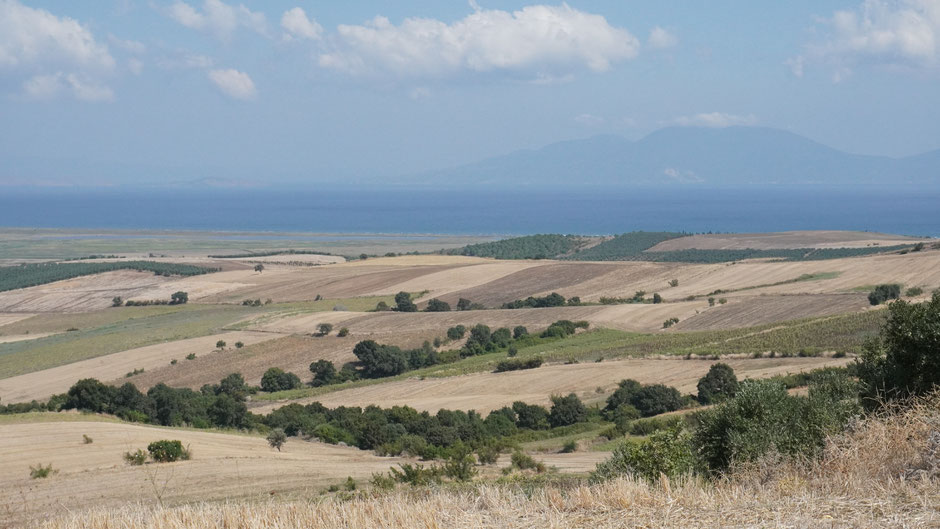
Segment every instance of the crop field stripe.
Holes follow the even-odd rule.
[[[186,264],[164,263],[149,261],[128,261],[126,262],[96,262],[92,263],[82,262],[25,264],[16,266],[0,267],[0,291],[6,291],[46,284],[78,277],[120,270],[148,271],[160,275],[164,274],[171,275],[190,276],[208,274],[218,269]]]

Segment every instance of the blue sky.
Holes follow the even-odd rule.
[[[333,2],[196,0],[38,1],[0,0],[0,184],[59,184],[160,183],[210,178],[252,181],[326,181],[341,178],[364,179],[450,166],[552,142],[612,133],[635,139],[664,126],[752,125],[782,128],[849,152],[902,156],[940,148],[940,0],[884,0],[756,2],[740,1],[572,1],[565,4],[494,1],[381,1]]]

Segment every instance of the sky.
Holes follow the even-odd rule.
[[[940,148],[940,0],[792,0],[785,2],[707,0],[602,0],[544,4],[509,1],[418,0],[337,2],[196,0],[98,0],[94,2],[0,0],[0,185],[100,186],[118,183],[163,184],[204,179],[234,182],[321,182],[380,178],[453,166],[554,142],[614,133],[634,140],[663,127],[752,125],[784,129],[851,153],[904,156]]]

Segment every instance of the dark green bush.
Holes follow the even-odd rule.
[[[495,370],[496,373],[509,371],[531,369],[540,367],[543,362],[541,357],[531,357],[526,359],[513,359],[503,360],[497,363]]]
[[[734,396],[738,388],[738,382],[733,370],[730,366],[724,363],[717,363],[712,365],[707,374],[699,380],[697,385],[698,399],[702,404],[712,404]]]
[[[273,367],[267,370],[262,377],[261,384],[262,390],[266,392],[274,392],[300,388],[302,384],[298,376],[290,372],[286,372],[279,368]]]
[[[583,421],[587,414],[587,410],[576,394],[572,393],[566,396],[551,396],[552,406],[549,415],[549,424],[553,427],[559,427],[574,424]]]
[[[184,448],[180,440],[161,440],[152,442],[148,445],[147,449],[152,459],[157,462],[174,462],[180,460],[188,460],[191,456],[190,452]]]
[[[878,305],[891,300],[899,299],[901,292],[901,285],[897,284],[881,284],[876,286],[874,290],[869,294],[868,299],[871,305]]]

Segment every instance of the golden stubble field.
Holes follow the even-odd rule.
[[[85,419],[74,414],[66,421],[58,419],[55,414],[28,417],[38,422],[3,420],[0,425],[0,527],[19,527],[27,522],[88,507],[115,507],[136,503],[173,505],[182,502],[225,499],[312,498],[328,485],[342,483],[350,476],[359,481],[368,480],[373,472],[383,472],[403,459],[381,458],[357,449],[292,439],[279,451],[270,448],[264,437],[168,428]],[[178,439],[192,451],[192,460],[130,467],[122,458],[123,452],[146,448],[149,443],[161,439]],[[45,479],[30,479],[30,467],[50,463],[57,473]],[[85,445],[83,435],[90,437],[93,442]]]
[[[328,407],[379,405],[383,407],[405,405],[433,413],[440,409],[475,410],[483,414],[521,400],[531,404],[550,405],[550,396],[574,393],[587,402],[599,401],[615,390],[620,380],[631,378],[645,384],[663,384],[675,387],[683,393],[695,393],[698,380],[705,375],[714,361],[676,358],[648,358],[565,365],[561,364],[544,366],[536,369],[498,373],[481,373],[442,378],[415,378],[337,391],[290,402],[305,404],[316,401]],[[846,365],[850,358],[806,358],[723,359],[734,369],[739,379],[768,377],[832,366]],[[250,408],[254,413],[269,413],[284,403],[274,403]]]

